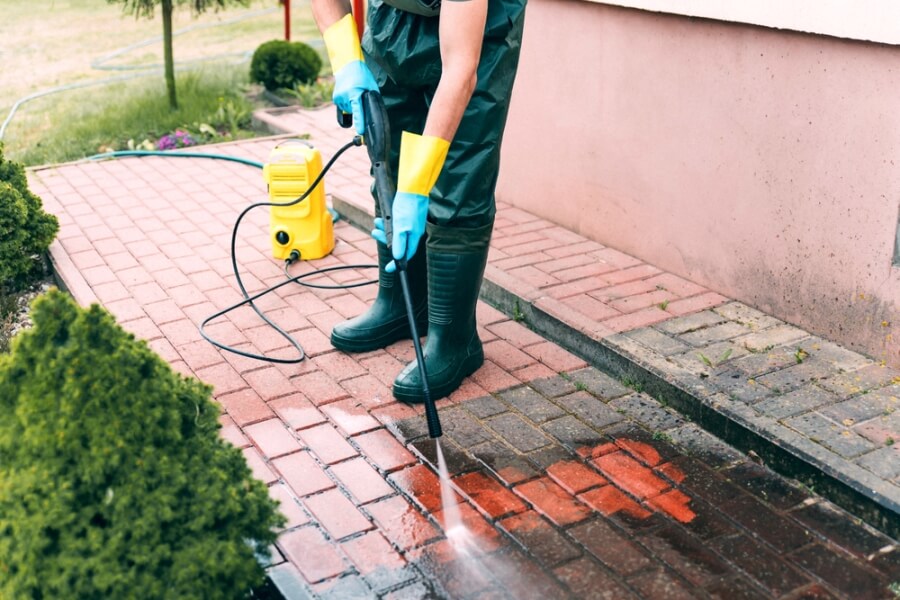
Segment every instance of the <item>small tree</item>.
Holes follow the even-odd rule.
[[[34,327],[15,337],[11,354],[0,356],[0,598],[90,598],[199,599],[242,598],[264,575],[254,553],[266,553],[283,521],[263,483],[253,479],[241,453],[218,435],[218,409],[210,400],[210,387],[177,374],[143,342],[121,329],[109,314],[96,305],[84,311],[62,292],[52,291],[33,304]]]
[[[110,4],[115,3],[123,4],[125,11],[134,14],[136,18],[144,17],[153,19],[156,6],[160,4],[163,23],[163,34],[165,77],[170,107],[174,110],[178,108],[174,71],[172,17],[175,6],[189,4],[194,15],[199,15],[212,7],[217,11],[231,4],[245,6],[249,5],[249,0],[107,0]]]
[[[41,199],[29,190],[24,168],[19,164],[5,160],[3,156],[3,147],[0,143],[0,292],[7,290],[14,290],[27,281],[41,265],[40,256],[46,253],[58,230],[58,218],[43,211]]]

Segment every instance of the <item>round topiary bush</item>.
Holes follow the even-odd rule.
[[[322,65],[322,60],[318,53],[308,45],[301,42],[290,42],[282,40],[273,40],[259,45],[252,58],[250,72],[252,80],[263,84],[267,90],[272,91],[284,88],[292,88],[299,83],[308,84],[314,81],[320,72]]]
[[[16,290],[42,267],[40,257],[46,253],[58,230],[58,221],[56,217],[43,211],[41,199],[29,191],[24,168],[19,164],[4,160],[2,153],[2,145],[0,145],[0,289]]]
[[[264,576],[255,554],[266,554],[283,520],[263,483],[254,479],[240,452],[219,436],[218,411],[205,384],[178,375],[143,342],[121,329],[107,312],[95,305],[85,311],[62,292],[52,291],[33,303],[33,328],[15,337],[11,354],[0,356],[0,598],[161,598],[198,599],[243,598]]]

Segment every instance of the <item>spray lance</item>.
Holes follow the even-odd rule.
[[[381,95],[376,92],[367,91],[362,94],[361,100],[365,122],[365,131],[364,142],[371,162],[384,230],[389,250],[392,243],[392,203],[396,192],[396,188],[390,166],[391,139],[388,114]],[[423,386],[425,413],[429,436],[434,439],[441,437],[442,430],[436,407],[430,393],[424,357],[416,325],[408,279],[406,257],[396,260],[396,273],[400,279],[404,301],[419,371]],[[341,126],[347,128],[352,125],[352,115],[345,113],[338,109],[338,120]]]

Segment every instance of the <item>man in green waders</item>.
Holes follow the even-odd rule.
[[[484,352],[476,331],[475,310],[486,262],[496,209],[494,194],[499,165],[500,147],[518,60],[526,0],[417,0],[369,0],[368,23],[361,46],[347,0],[312,0],[313,13],[322,32],[335,76],[334,102],[344,113],[352,113],[357,132],[365,135],[360,98],[364,91],[379,91],[388,110],[392,139],[392,172],[397,174],[397,192],[393,200],[392,256],[379,218],[373,236],[378,240],[379,290],[373,305],[362,315],[333,327],[331,342],[337,349],[365,353],[411,337],[401,288],[392,259],[408,259],[408,275],[419,331],[428,333],[424,353],[432,398],[446,397],[483,364]],[[425,401],[418,367],[415,361],[404,368],[394,381],[393,392],[398,400],[411,404]]]

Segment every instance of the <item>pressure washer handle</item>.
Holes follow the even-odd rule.
[[[392,205],[396,191],[394,180],[390,165],[391,145],[389,119],[383,99],[379,93],[367,91],[362,94],[361,100],[365,122],[365,142],[372,168],[381,216],[388,247],[392,246]]]

